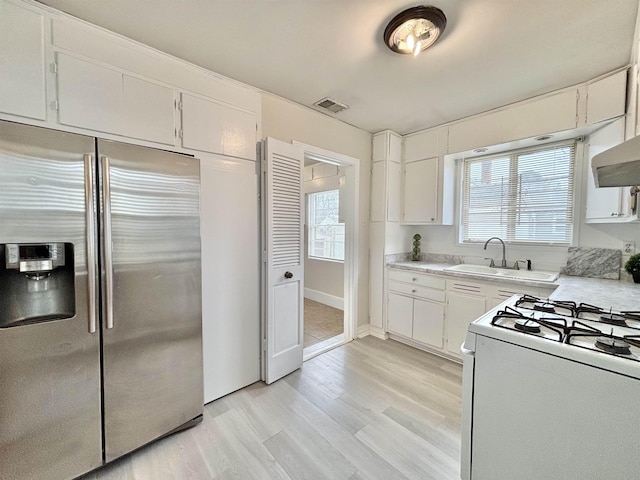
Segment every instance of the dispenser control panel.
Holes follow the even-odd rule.
[[[46,243],[42,244],[5,244],[5,252],[6,268],[18,270],[21,272],[42,272],[51,271],[57,267],[65,265],[65,250],[64,243]]]

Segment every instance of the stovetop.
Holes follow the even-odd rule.
[[[640,312],[619,311],[611,308],[559,300],[551,300],[525,295],[511,300],[509,304],[491,312],[485,317],[481,318],[478,322],[492,329],[509,332],[504,334],[514,343],[525,343],[533,345],[542,341],[555,343],[554,353],[559,352],[564,356],[570,357],[579,350],[588,351],[587,355],[614,357],[618,360],[638,362],[640,368]]]

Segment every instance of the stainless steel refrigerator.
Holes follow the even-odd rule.
[[[67,479],[79,476],[171,432],[197,423],[203,416],[201,313],[201,274],[199,220],[199,160],[188,156],[3,121],[0,125],[0,479]]]

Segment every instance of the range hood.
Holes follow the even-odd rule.
[[[615,187],[640,185],[640,136],[636,136],[593,157],[591,164],[594,180],[597,187]]]

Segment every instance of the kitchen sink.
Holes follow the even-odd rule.
[[[554,282],[558,277],[560,273],[552,272],[503,269],[495,268],[482,265],[462,264],[444,268],[444,270],[464,273],[468,273],[493,277],[509,279],[531,280],[545,282]]]

